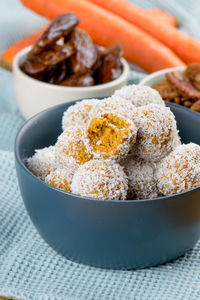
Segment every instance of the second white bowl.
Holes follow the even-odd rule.
[[[157,83],[161,81],[165,78],[165,74],[172,72],[177,72],[182,73],[185,69],[185,67],[176,67],[172,68],[167,68],[153,73],[145,77],[139,84],[139,85],[143,85],[151,87],[152,86]]]

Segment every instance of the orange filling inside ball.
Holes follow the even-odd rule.
[[[88,136],[90,146],[95,153],[102,154],[103,158],[107,158],[111,156],[119,154],[120,150],[122,146],[126,141],[128,137],[130,130],[130,123],[126,120],[115,115],[109,113],[104,115],[101,117],[96,117],[92,119],[89,126],[87,130],[87,138]]]

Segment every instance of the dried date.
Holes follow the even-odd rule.
[[[43,64],[39,58],[32,57],[32,58],[24,60],[20,65],[20,67],[23,72],[36,79],[42,80],[43,79],[43,75],[46,71],[47,67]]]
[[[69,42],[63,45],[58,45],[56,44],[52,45],[50,49],[46,51],[43,51],[40,56],[41,61],[43,61],[44,65],[48,66],[52,66],[57,64],[69,58],[74,52],[73,46]]]
[[[119,77],[121,73],[122,69],[121,58],[121,54],[122,50],[120,46],[118,45],[116,45],[116,46],[108,48],[105,54],[102,55],[101,60],[101,64],[98,70],[97,76],[99,83],[104,83],[109,82]]]
[[[69,72],[69,67],[68,67],[66,62],[62,62],[57,65],[53,66],[47,70],[49,71],[47,72],[46,73],[46,81],[52,84],[58,84],[64,80],[68,74]]]
[[[50,25],[38,40],[26,57],[24,61],[20,64],[20,68],[28,75],[37,79],[54,84],[58,84],[68,86],[89,86],[110,81],[121,75],[121,47],[117,46],[108,49],[95,45],[88,34],[82,30],[74,28],[78,23],[78,18],[72,14],[63,14],[56,18]]]
[[[95,82],[93,77],[89,74],[85,74],[80,76],[75,74],[70,76],[60,83],[60,85],[65,86],[93,86]]]
[[[74,29],[71,36],[71,41],[75,49],[76,50],[74,55],[70,58],[71,67],[74,73],[79,75],[90,72],[92,71],[90,71],[95,64],[97,60],[98,56],[97,54],[97,50],[90,37],[87,33],[80,29]]]
[[[68,14],[64,14],[60,15],[52,21],[50,25],[41,36],[33,47],[30,53],[30,55],[35,54],[33,55],[38,55],[39,53],[50,45],[57,41],[60,38],[68,35],[75,27],[79,22],[79,20],[77,16],[73,14],[69,13]]]

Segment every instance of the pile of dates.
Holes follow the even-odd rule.
[[[181,74],[177,72],[173,72],[165,74],[165,79],[158,83],[151,87],[156,88],[160,94],[165,101],[172,102],[182,105],[192,110],[200,113],[200,64],[196,63],[192,63],[187,66],[185,71]]]
[[[20,65],[21,70],[31,77],[48,83],[61,85],[62,86],[90,86],[105,83],[113,80],[119,77],[122,71],[121,57],[122,51],[121,47],[117,45],[107,48],[96,46],[88,34],[84,31],[76,27],[80,21],[77,16],[69,13],[60,15],[52,22],[41,36],[28,54],[25,59]]]

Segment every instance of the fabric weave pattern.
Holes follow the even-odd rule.
[[[177,300],[200,299],[200,240],[193,249],[175,261],[167,264],[152,268],[133,271],[117,271],[107,270],[86,266],[72,262],[59,255],[46,244],[37,232],[27,214],[19,191],[14,164],[13,146],[15,137],[17,132],[24,122],[16,106],[12,80],[12,74],[0,69],[0,195],[0,295],[19,299],[32,300],[114,300],[135,300]],[[0,53],[14,41],[26,35],[33,30],[41,26],[46,21],[24,8],[17,0],[0,0]],[[200,38],[200,24],[198,20],[200,8],[200,2],[189,0],[165,0],[133,0],[133,2],[145,8],[154,7],[159,7],[167,10],[180,18],[183,23],[182,29],[199,38]],[[144,74],[132,71],[129,78],[129,83],[137,83],[143,78]]]

